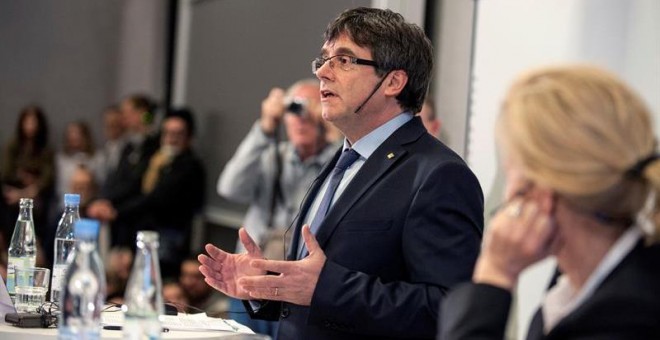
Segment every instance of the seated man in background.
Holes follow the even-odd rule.
[[[189,302],[186,292],[183,289],[178,280],[168,279],[164,280],[162,289],[163,301],[166,305],[172,306],[176,308],[177,312],[184,313],[191,312],[188,310]]]
[[[81,218],[87,218],[87,209],[89,205],[97,196],[98,188],[95,175],[89,168],[81,164],[72,169],[69,178],[65,192],[78,194],[80,195],[79,214]],[[49,231],[44,240],[44,251],[47,261],[52,264],[54,252],[55,234],[63,209],[58,207],[57,215],[52,216],[49,223]],[[104,257],[108,241],[103,232],[100,232],[98,243],[98,248],[101,256]],[[63,202],[60,197],[61,202]]]
[[[133,259],[133,252],[127,248],[114,248],[109,251],[108,257],[105,261],[106,268],[106,279],[107,283],[106,290],[106,299],[111,303],[122,304],[124,300],[124,292],[131,272]]]
[[[193,218],[203,205],[205,172],[202,164],[191,147],[195,129],[192,113],[184,109],[171,111],[163,120],[161,134],[161,147],[150,159],[142,181],[141,192],[116,204],[106,201],[97,203],[106,205],[100,208],[106,210],[110,221],[121,219],[127,224],[132,236],[138,230],[154,230],[159,232],[161,271],[163,277],[177,277],[181,259],[188,255]]]
[[[205,312],[212,317],[227,317],[223,314],[227,311],[227,300],[225,296],[211,287],[204,281],[204,277],[199,270],[199,263],[195,257],[187,257],[181,264],[179,280],[179,284],[183,291],[186,299],[191,308],[188,309],[188,312],[193,313]]]
[[[332,157],[337,147],[326,141],[325,128],[321,117],[319,83],[315,78],[296,82],[285,92],[278,88],[273,88],[261,106],[261,116],[241,143],[233,156],[225,167],[218,181],[217,188],[219,194],[229,200],[241,203],[251,203],[243,224],[258,243],[263,247],[265,256],[271,259],[284,259],[284,233],[293,220],[308,189],[322,168]],[[265,321],[252,320],[244,312],[230,315],[232,318],[260,333],[274,335],[274,325]],[[283,120],[288,141],[278,142],[279,125]],[[243,309],[239,300],[233,300],[230,309],[235,312]],[[237,241],[237,251],[244,251],[242,243]]]
[[[69,187],[69,192],[79,194],[81,197],[79,210],[80,210],[81,217],[86,217],[87,206],[97,197],[98,189],[98,185],[92,172],[88,168],[81,166],[75,169],[71,177]]]

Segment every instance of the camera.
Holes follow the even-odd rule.
[[[288,98],[285,102],[286,111],[296,115],[300,116],[306,113],[307,109],[307,100],[303,98],[299,98],[295,97],[297,98]]]

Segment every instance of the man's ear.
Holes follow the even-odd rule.
[[[386,76],[390,79],[386,79],[384,83],[384,94],[387,96],[397,97],[403,90],[408,80],[408,76],[406,72],[402,70],[393,70]]]

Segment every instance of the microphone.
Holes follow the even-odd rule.
[[[390,70],[378,83],[370,94],[354,112],[356,114],[359,112],[375,93],[380,87],[384,81],[391,72]]]

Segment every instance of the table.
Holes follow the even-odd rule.
[[[202,332],[194,331],[171,331],[166,333],[162,333],[162,339],[172,339],[201,340],[215,339],[248,340],[265,340],[270,338],[262,335],[246,334],[239,334],[231,332],[215,331],[206,331]],[[57,328],[21,328],[4,324],[0,324],[0,339],[25,340],[50,340],[57,339]],[[122,331],[102,330],[101,339],[122,339]]]

